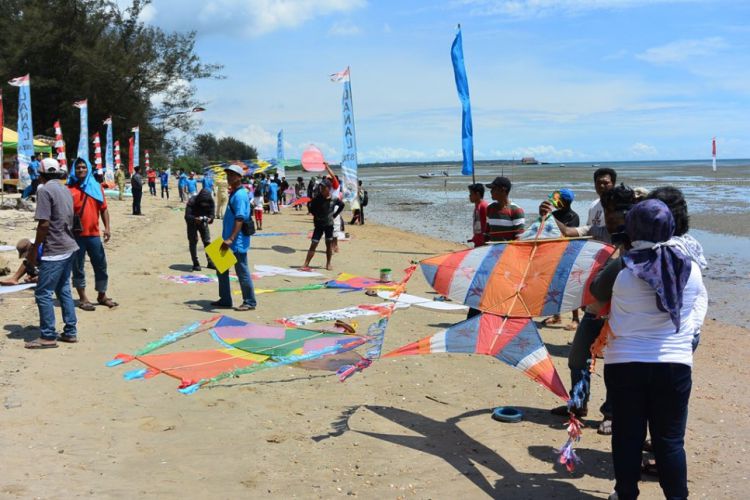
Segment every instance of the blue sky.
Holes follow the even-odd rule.
[[[744,1],[638,0],[446,0],[442,1],[334,0],[154,0],[142,19],[169,30],[198,30],[196,50],[204,61],[224,64],[224,80],[198,82],[198,97],[209,104],[201,115],[202,131],[238,137],[256,146],[263,156],[275,156],[275,132],[284,128],[286,157],[298,157],[307,144],[316,143],[333,163],[341,156],[341,85],[329,82],[328,75],[351,66],[359,162],[459,160],[461,113],[450,62],[450,48],[457,23],[461,23],[472,104],[476,159],[510,158],[531,155],[544,162],[709,158],[711,137],[717,136],[720,158],[750,158],[750,4]]]

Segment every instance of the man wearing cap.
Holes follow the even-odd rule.
[[[41,162],[40,175],[40,185],[38,189],[35,217],[37,224],[35,243],[26,255],[27,273],[33,276],[38,265],[38,279],[35,296],[40,318],[40,337],[26,343],[25,347],[31,349],[57,348],[57,340],[73,343],[77,341],[77,321],[70,283],[74,255],[79,249],[72,232],[74,215],[72,195],[58,180],[65,177],[65,171],[53,158],[46,158]],[[53,294],[57,297],[61,307],[64,326],[63,332],[59,337],[56,333]],[[38,258],[38,248],[43,245],[42,257]]]
[[[524,231],[525,221],[525,215],[524,210],[509,199],[509,195],[512,185],[510,180],[506,177],[498,176],[491,183],[486,185],[491,191],[491,196],[494,202],[487,207],[487,241],[507,241],[514,240],[516,236]]]
[[[484,184],[479,183],[468,185],[469,195],[469,199],[474,205],[472,229],[473,227],[473,237],[467,242],[473,242],[476,248],[485,244],[485,236],[488,232],[487,223],[487,213],[488,203],[483,198],[485,190]]]
[[[23,238],[17,242],[16,249],[18,253],[18,258],[23,260],[15,273],[10,277],[0,281],[0,286],[11,286],[18,285],[25,274],[27,274],[27,255],[34,244],[28,238]],[[37,276],[29,275],[24,282],[36,282]],[[41,257],[41,246],[37,256],[37,257]],[[32,274],[34,271],[32,268]]]
[[[230,194],[226,210],[224,214],[222,235],[223,241],[221,246],[223,250],[231,249],[237,260],[235,270],[242,293],[243,303],[234,310],[241,311],[254,310],[257,305],[250,271],[248,266],[247,253],[250,247],[250,235],[252,231],[252,224],[248,191],[242,185],[243,169],[237,165],[230,165],[224,169],[229,187]],[[210,304],[215,307],[232,307],[232,297],[228,270],[218,275],[219,291],[220,299]]]
[[[579,216],[571,207],[575,197],[575,195],[573,191],[567,188],[564,188],[559,191],[560,195],[560,204],[558,209],[552,212],[552,214],[556,219],[567,227],[576,227],[580,226],[580,221]]]

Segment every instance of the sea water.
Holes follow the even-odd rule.
[[[719,160],[717,172],[712,172],[709,161],[615,162],[596,164],[580,164],[525,166],[502,164],[481,164],[476,170],[476,181],[487,184],[497,175],[505,175],[513,181],[511,199],[525,210],[528,224],[536,217],[539,205],[551,192],[565,187],[573,190],[577,196],[573,206],[584,224],[590,203],[596,198],[593,182],[593,173],[597,167],[615,168],[619,181],[633,187],[642,186],[648,189],[666,185],[678,187],[685,193],[691,215],[700,223],[693,223],[691,233],[703,244],[709,266],[703,273],[710,297],[709,322],[713,316],[744,327],[750,319],[750,312],[738,305],[736,298],[750,293],[750,160]],[[365,209],[367,219],[404,230],[465,244],[471,236],[472,206],[468,199],[467,185],[471,183],[471,177],[460,175],[460,164],[437,164],[370,166],[360,168],[360,177],[368,191],[370,203]],[[417,176],[431,171],[440,172],[446,169],[451,175],[422,179]],[[728,227],[739,237],[721,233],[722,229]],[[485,199],[491,202],[488,188]]]

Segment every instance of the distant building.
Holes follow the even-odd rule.
[[[533,157],[523,157],[521,160],[521,164],[528,165],[536,165],[540,163]]]

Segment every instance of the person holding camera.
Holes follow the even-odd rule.
[[[256,231],[250,213],[250,201],[248,191],[242,185],[243,169],[237,165],[230,165],[224,169],[229,187],[230,194],[223,220],[222,234],[223,242],[221,246],[222,251],[232,250],[237,260],[235,268],[243,299],[242,304],[234,310],[241,311],[255,310],[257,304],[247,258],[247,253],[250,247],[250,236]],[[228,270],[218,275],[219,292],[220,300],[211,303],[212,306],[226,308],[232,307],[232,297]]]
[[[189,198],[185,210],[185,219],[187,226],[187,236],[189,244],[189,249],[193,265],[192,270],[197,271],[201,270],[200,262],[197,256],[197,243],[199,235],[205,249],[211,242],[210,235],[209,224],[213,223],[214,217],[215,204],[210,190],[204,186],[198,194]],[[210,258],[207,256],[207,266],[210,270],[215,268]]]
[[[73,269],[73,284],[79,295],[79,308],[86,311],[94,311],[95,307],[86,296],[85,259],[87,254],[93,268],[95,277],[95,288],[98,293],[97,303],[111,308],[119,305],[106,295],[108,284],[108,277],[106,256],[100,233],[99,218],[104,224],[103,238],[105,243],[110,240],[110,221],[107,203],[102,186],[95,179],[89,162],[82,158],[78,158],[72,163],[73,169],[68,180],[68,187],[73,199],[75,217],[73,231],[79,250],[75,257]]]
[[[77,342],[77,319],[70,284],[70,278],[75,253],[79,250],[72,232],[74,215],[73,200],[69,190],[57,181],[65,178],[65,170],[53,158],[46,158],[41,161],[40,172],[40,185],[37,192],[37,204],[34,218],[37,222],[35,241],[32,247],[26,254],[26,263],[27,273],[31,275],[38,274],[35,296],[40,318],[40,337],[26,343],[25,348],[38,349],[54,348],[58,346],[57,341],[70,342]],[[61,307],[64,326],[63,333],[58,337],[56,330],[53,295],[56,295]],[[44,249],[40,258],[37,253],[42,244]]]

